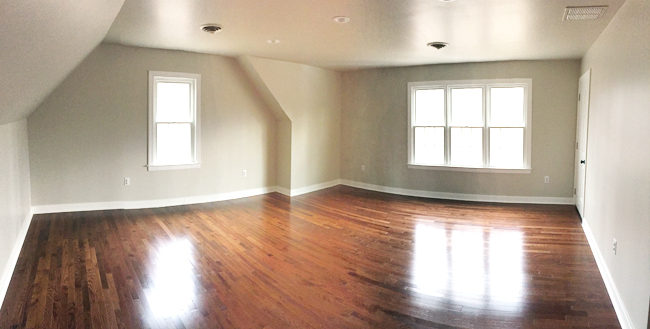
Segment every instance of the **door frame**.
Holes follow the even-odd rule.
[[[591,88],[591,69],[590,69],[580,76],[578,87],[578,99],[577,110],[576,133],[575,150],[574,175],[574,192],[573,197],[576,208],[582,220],[584,217],[584,212],[586,201],[586,176],[588,163],[586,161],[587,157],[588,145],[589,119]],[[586,112],[584,126],[584,134],[585,138],[583,143],[585,158],[581,159],[580,154],[580,147],[579,143],[581,130],[580,131],[581,117],[581,103],[586,101],[586,108],[584,109]],[[584,166],[584,176],[582,180],[582,189],[583,195],[581,207],[578,206],[578,195],[577,191],[580,180],[580,172],[581,160],[585,161]],[[580,94],[584,83],[586,83],[586,95]]]

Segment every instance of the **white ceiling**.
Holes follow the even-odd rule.
[[[42,101],[103,39],[125,0],[58,0],[54,1],[32,0],[0,0],[0,124],[17,121],[26,118]]]
[[[183,50],[232,56],[249,55],[301,63],[333,69],[505,60],[582,58],[625,0],[457,0],[453,2],[441,2],[437,0],[128,0],[1,0],[0,8],[0,125],[27,117],[45,98],[101,41],[146,47]],[[565,6],[609,5],[606,15],[595,21],[561,21]],[[200,31],[199,26],[206,23],[217,23],[223,26],[223,31],[213,35]],[[425,46],[432,41],[446,41],[451,45],[441,51]],[[332,22],[334,16],[348,16],[351,20],[347,25]],[[280,39],[280,44],[268,44],[267,39]]]
[[[232,56],[247,55],[276,59],[335,69],[350,69],[362,67],[397,66],[442,63],[511,60],[582,58],[625,0],[457,0],[453,2],[441,2],[437,0],[171,0],[126,0],[106,37],[105,42],[154,48],[175,49]],[[609,5],[603,17],[594,21],[562,21],[565,6]],[[200,31],[199,26],[206,23],[218,23],[224,30],[213,35]],[[436,50],[425,45],[433,41],[449,42],[450,46],[442,50]],[[337,24],[331,19],[336,16],[347,16],[352,20],[347,24]],[[268,44],[267,39],[280,39],[280,44]]]

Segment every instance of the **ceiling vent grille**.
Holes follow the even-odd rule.
[[[566,7],[563,18],[564,21],[579,20],[594,20],[599,18],[603,15],[607,8],[607,6],[585,6],[581,7]]]

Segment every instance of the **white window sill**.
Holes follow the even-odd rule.
[[[418,164],[408,164],[409,169],[439,170],[444,171],[470,172],[481,173],[491,173],[514,174],[529,174],[532,172],[532,168],[498,168],[476,167],[467,167],[445,166],[428,165]]]
[[[201,163],[192,163],[190,164],[166,165],[147,165],[148,171],[172,170],[191,169],[197,168],[200,168]]]

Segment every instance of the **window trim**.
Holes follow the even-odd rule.
[[[533,86],[532,79],[516,78],[518,79],[494,79],[472,80],[452,80],[409,82],[407,86],[408,126],[408,158],[407,167],[413,169],[441,170],[469,172],[492,173],[513,173],[528,174],[532,172],[532,90]],[[483,89],[483,102],[482,106],[483,118],[483,166],[461,166],[448,164],[440,165],[432,165],[415,163],[414,136],[415,132],[413,119],[415,111],[415,92],[419,89],[444,89],[445,115],[445,158],[447,162],[450,157],[450,132],[451,100],[449,96],[452,88],[460,88],[475,88],[479,87]],[[525,124],[524,133],[523,167],[519,168],[489,167],[489,132],[490,94],[488,90],[495,87],[524,87],[524,120]]]
[[[154,71],[149,71],[148,88],[148,162],[147,167],[148,171],[170,170],[200,168],[201,160],[200,156],[201,136],[200,132],[201,88],[201,75],[197,74],[176,72]],[[192,151],[193,161],[185,164],[155,164],[157,141],[155,114],[156,104],[156,83],[161,81],[166,82],[179,82],[190,83],[191,95],[190,99],[191,103],[190,107],[193,113],[192,136],[193,147]]]

